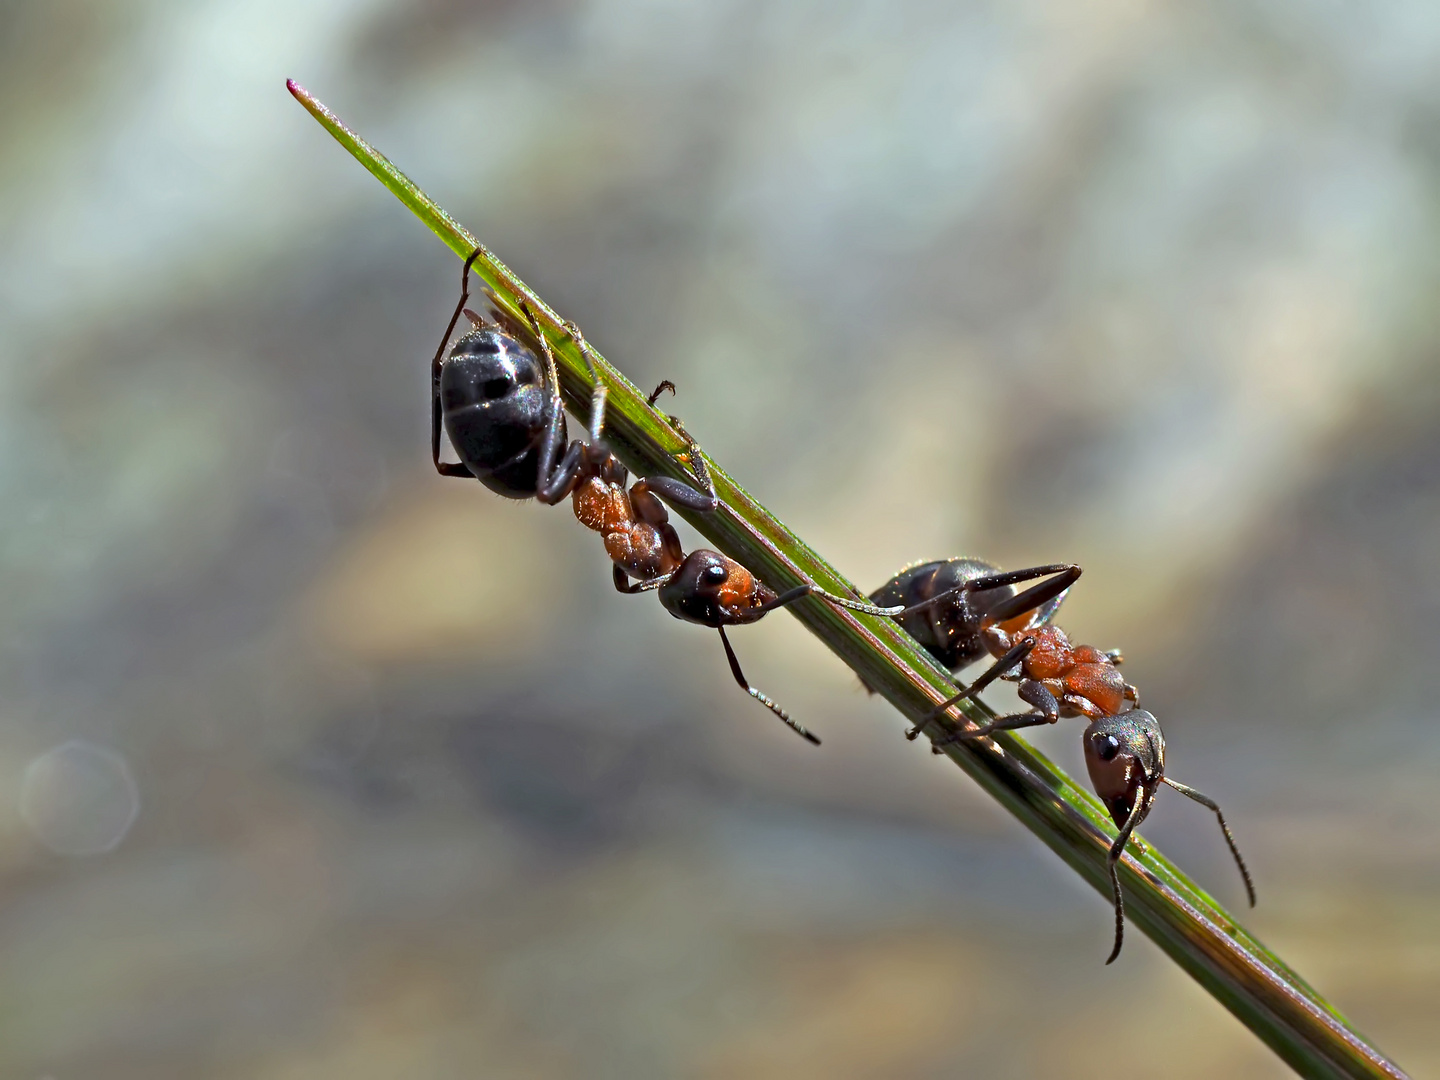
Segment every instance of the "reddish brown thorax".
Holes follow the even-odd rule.
[[[654,523],[640,520],[630,494],[622,484],[596,477],[591,477],[573,491],[572,504],[576,519],[585,527],[601,534],[607,553],[615,563],[643,581],[671,572],[679,562],[666,547],[659,527]]]
[[[1127,700],[1126,685],[1119,671],[1107,654],[1089,645],[1072,646],[1063,630],[1058,627],[1047,625],[1023,632],[1036,643],[1020,664],[1023,677],[1042,682],[1057,699],[1079,712],[1092,716],[1114,716],[1123,712]],[[997,635],[987,635],[988,648],[997,657],[1003,655],[1010,642]]]
[[[1035,640],[1035,646],[1024,659],[1023,670],[1028,677],[1042,681],[1061,677],[1075,665],[1072,656],[1073,650],[1063,630],[1054,626],[1042,626],[1024,635]]]

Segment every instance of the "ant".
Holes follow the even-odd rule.
[[[1018,695],[1033,708],[957,731],[934,742],[935,754],[945,744],[1058,721],[1061,716],[1083,716],[1091,720],[1082,737],[1088,773],[1095,789],[1119,831],[1106,856],[1116,915],[1115,941],[1107,965],[1118,957],[1123,943],[1124,903],[1116,866],[1132,833],[1149,813],[1162,783],[1213,811],[1244,882],[1250,907],[1257,902],[1251,876],[1218,804],[1203,793],[1166,777],[1164,736],[1155,715],[1139,708],[1139,693],[1116,670],[1124,659],[1120,651],[1071,644],[1062,629],[1049,623],[1081,568],[1064,563],[1003,574],[978,559],[954,559],[908,567],[871,596],[876,600],[900,599],[911,602],[897,618],[922,646],[954,672],[986,653],[998,659],[969,686],[941,704],[906,734],[912,740],[934,719],[962,700],[975,697],[998,678],[1019,682]],[[1022,593],[1014,593],[1013,585],[1044,575],[1055,575]]]
[[[594,479],[623,485],[628,474],[601,438],[607,390],[596,372],[590,347],[575,324],[567,321],[563,327],[576,343],[593,382],[589,441],[575,440],[565,450],[567,428],[554,354],[528,302],[519,303],[529,327],[521,327],[500,311],[492,323],[466,308],[470,268],[483,249],[478,247],[463,263],[461,296],[431,364],[432,462],[440,475],[477,479],[496,494],[515,499],[532,498],[551,506]],[[712,489],[703,494],[686,484],[665,476],[638,482],[677,506],[703,512],[713,511],[720,505]],[[441,424],[461,461],[453,463],[440,461]],[[472,326],[445,355],[445,347],[462,313]],[[529,337],[538,345],[540,357],[521,339]]]
[[[661,498],[678,508],[711,513],[721,505],[700,449],[676,417],[667,417],[689,447],[678,459],[688,463],[704,491],[666,476],[643,478],[627,487],[629,473],[601,439],[607,390],[598,377],[591,348],[574,322],[563,323],[586,364],[593,386],[588,440],[574,440],[565,451],[566,421],[554,354],[529,304],[519,303],[528,328],[497,311],[492,323],[466,308],[470,269],[483,249],[477,247],[463,263],[461,296],[432,362],[432,462],[440,475],[477,479],[501,496],[553,505],[569,495],[577,521],[603,536],[617,591],[629,594],[657,590],[661,604],[675,617],[718,629],[735,682],[800,735],[818,746],[820,740],[796,722],[772,699],[748,683],[725,633],[725,626],[752,623],[771,611],[813,594],[850,609],[877,615],[893,615],[899,608],[882,608],[830,594],[811,581],[778,595],[737,562],[707,548],[685,554]],[[442,425],[461,461],[454,463],[439,460]],[[472,325],[446,355],[445,347],[462,313]],[[666,380],[647,398],[649,406],[674,385]]]

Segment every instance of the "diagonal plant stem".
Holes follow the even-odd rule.
[[[1403,1072],[1353,1029],[1333,1007],[1150,844],[1142,853],[1128,852],[1120,864],[1130,920],[1300,1074],[1312,1077],[1405,1077]],[[1105,856],[1114,831],[1097,800],[1016,735],[1002,732],[989,739],[948,743],[943,752],[1109,901]],[[893,622],[844,610],[816,598],[792,605],[790,611],[875,690],[914,723],[955,692],[949,676]],[[699,532],[778,591],[811,580],[832,592],[860,597],[859,592],[711,461],[708,465],[722,504],[714,514],[681,513]],[[623,375],[596,355],[598,373],[609,389],[605,439],[634,473],[690,479],[675,457],[687,449],[685,441]],[[288,89],[325,129],[462,259],[481,245],[396,168],[296,82]],[[592,389],[584,362],[559,317],[504,265],[483,249],[473,265],[498,304],[520,319],[520,301],[529,304],[556,353],[565,401],[577,416],[588,419]],[[978,723],[994,716],[981,702],[965,701],[958,708]],[[931,723],[927,730],[939,736],[946,725]]]

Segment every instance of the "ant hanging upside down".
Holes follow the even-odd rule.
[[[937,754],[946,743],[981,738],[996,732],[1054,723],[1063,716],[1084,716],[1091,721],[1082,736],[1087,769],[1094,787],[1119,831],[1106,856],[1116,918],[1114,946],[1106,964],[1116,960],[1123,944],[1124,903],[1116,866],[1132,833],[1148,815],[1162,783],[1213,810],[1243,879],[1251,907],[1256,901],[1252,879],[1219,806],[1207,796],[1165,775],[1165,743],[1157,718],[1139,707],[1138,691],[1120,676],[1121,652],[1071,644],[1061,628],[1049,624],[1065,593],[1081,574],[1079,566],[1056,564],[1005,573],[977,559],[952,559],[909,566],[870,596],[878,604],[903,604],[896,620],[949,670],[956,673],[988,652],[996,661],[970,685],[940,705],[906,734],[912,739],[961,700],[973,698],[998,678],[1019,682],[1018,693],[1032,710],[1003,716],[938,738],[932,748]],[[1018,594],[1014,586],[1043,576],[1048,579]]]
[[[607,390],[599,378],[590,347],[574,323],[563,324],[587,366],[592,383],[589,439],[566,443],[567,426],[554,354],[531,308],[521,301],[526,326],[497,311],[492,322],[466,308],[470,270],[482,249],[477,248],[463,263],[461,296],[432,362],[432,461],[440,475],[477,479],[501,496],[554,504],[570,495],[575,516],[583,526],[599,533],[612,560],[615,588],[627,595],[655,590],[662,605],[675,617],[718,629],[735,682],[803,737],[818,746],[820,740],[796,722],[775,701],[748,683],[723,628],[755,622],[769,612],[813,594],[852,610],[883,616],[897,611],[830,594],[810,581],[778,595],[739,563],[713,550],[697,549],[686,556],[661,499],[677,508],[711,513],[721,505],[699,448],[675,416],[668,419],[689,445],[679,459],[688,463],[703,491],[667,476],[642,478],[627,488],[629,473],[601,439]],[[442,425],[460,460],[457,464],[440,461],[440,434]],[[445,347],[463,313],[472,326],[446,354]],[[674,385],[666,381],[649,397],[650,404]]]

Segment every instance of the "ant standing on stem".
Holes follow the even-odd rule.
[[[1086,716],[1091,722],[1081,737],[1091,782],[1119,831],[1106,856],[1116,915],[1115,941],[1107,965],[1117,959],[1123,943],[1124,903],[1116,866],[1132,833],[1147,816],[1162,783],[1214,811],[1243,880],[1251,907],[1257,902],[1251,877],[1219,806],[1210,797],[1165,776],[1165,743],[1157,718],[1138,707],[1139,694],[1116,670],[1124,659],[1119,650],[1102,651],[1087,645],[1072,645],[1061,628],[1049,624],[1070,585],[1081,575],[1079,566],[1059,564],[1006,573],[976,559],[955,559],[909,566],[871,596],[878,603],[898,601],[907,605],[895,618],[919,643],[954,673],[988,652],[997,661],[964,690],[939,705],[906,735],[912,740],[959,701],[976,696],[998,678],[1019,682],[1018,695],[1033,708],[958,730],[935,741],[933,751],[948,743],[985,737],[995,732],[1053,723],[1063,716]],[[1048,575],[1050,579],[1019,594],[1013,590],[1017,583]]]
[[[724,631],[725,626],[752,623],[769,612],[813,594],[850,609],[880,616],[898,612],[831,594],[810,581],[778,595],[740,564],[715,551],[699,549],[686,556],[662,502],[697,512],[713,512],[721,505],[699,447],[675,417],[668,418],[689,447],[679,458],[688,463],[704,491],[667,476],[643,478],[626,488],[629,473],[601,439],[607,390],[599,378],[590,346],[574,323],[563,324],[586,364],[593,385],[589,437],[566,444],[566,423],[554,353],[529,304],[519,301],[528,326],[521,326],[498,310],[492,323],[466,308],[470,268],[483,249],[477,248],[463,263],[461,296],[432,362],[432,461],[440,475],[477,479],[501,496],[555,504],[570,494],[575,515],[583,526],[601,534],[612,561],[615,589],[630,594],[656,590],[661,603],[674,617],[718,629],[735,682],[803,737],[818,746],[820,740],[789,717],[775,701],[748,683]],[[441,425],[461,461],[454,463],[440,461]],[[472,325],[446,355],[445,347],[462,313]],[[667,380],[647,399],[650,405],[672,385]]]

